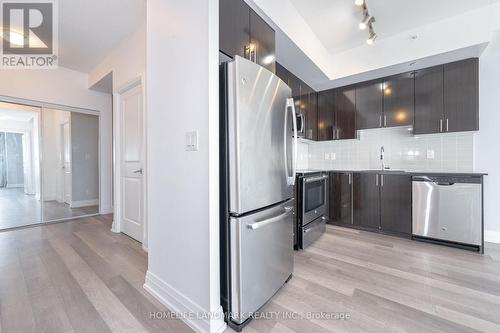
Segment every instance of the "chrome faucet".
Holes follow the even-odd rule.
[[[381,167],[382,171],[388,169],[390,168],[386,166],[385,163],[384,159],[385,155],[385,151],[384,146],[381,146],[380,151],[380,155]]]

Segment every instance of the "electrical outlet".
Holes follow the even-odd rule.
[[[336,153],[331,153],[331,160],[336,160]]]

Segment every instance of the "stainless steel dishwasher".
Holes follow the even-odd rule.
[[[412,215],[413,238],[433,241],[444,242],[450,245],[477,250],[483,252],[482,177],[473,177],[441,176],[437,177],[419,176],[414,176],[412,187],[413,196]]]

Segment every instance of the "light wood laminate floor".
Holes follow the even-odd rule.
[[[325,235],[311,247],[295,254],[294,278],[264,307],[262,317],[251,322],[243,332],[423,332],[500,332],[500,246],[488,245],[485,255],[397,238],[329,226]],[[147,265],[147,256],[140,244],[125,236],[110,233],[111,216],[79,219],[69,222],[0,233],[0,332],[190,332],[190,328],[178,319],[150,320],[150,312],[168,311],[142,288]],[[348,319],[342,320],[319,318],[326,315],[333,317],[335,313],[349,315]]]
[[[328,226],[326,234],[312,246],[301,252],[296,252],[293,278],[261,311],[273,314],[249,323],[246,333],[263,332],[478,332],[500,332],[500,246],[487,243],[485,255],[446,247],[355,230]],[[349,314],[349,320],[320,319],[321,312]],[[294,313],[298,316],[311,319],[288,319],[282,313]]]
[[[0,188],[0,230],[32,225],[42,223],[41,210],[41,205],[34,195],[26,195],[22,188]],[[44,216],[43,221],[51,221],[87,215],[97,214],[99,211],[99,206],[91,206],[75,208],[70,208],[70,205],[54,201],[44,201]]]

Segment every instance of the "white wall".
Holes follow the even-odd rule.
[[[486,49],[480,59],[480,130],[476,137],[475,146],[475,165],[477,170],[488,172],[489,174],[485,179],[485,185],[484,202],[486,239],[500,243],[500,220],[498,217],[498,201],[500,197],[500,154],[498,151],[498,144],[500,141],[500,108],[499,97],[500,87],[499,83],[500,73],[500,31],[496,31],[491,43]]]
[[[147,85],[148,175],[149,246],[148,271],[144,287],[173,311],[203,314],[220,315],[215,320],[183,318],[194,330],[202,332],[221,332],[225,326],[221,316],[219,280],[218,141],[218,0],[149,0],[147,12]],[[199,134],[199,152],[185,152],[185,132],[197,130]]]
[[[94,91],[88,90],[88,75],[61,67],[53,70],[0,70],[0,97],[11,97],[75,107],[95,110],[101,112],[100,123],[100,138],[101,170],[100,174],[101,184],[101,213],[112,213],[112,100],[110,95]]]
[[[145,73],[146,63],[146,24],[144,23],[141,27],[109,54],[89,73],[89,87],[94,85],[109,73],[113,72],[113,92],[117,92],[122,87],[131,81]]]

